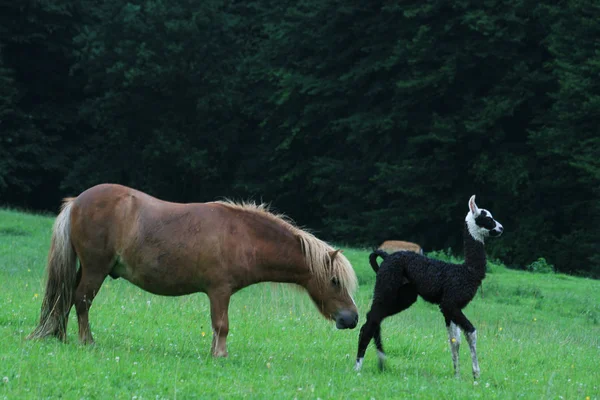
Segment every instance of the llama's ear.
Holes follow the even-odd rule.
[[[480,212],[480,211],[475,202],[475,195],[472,195],[469,201],[469,208],[471,212],[474,216],[478,216]]]

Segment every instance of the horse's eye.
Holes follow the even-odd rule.
[[[331,280],[332,285],[336,287],[338,287],[340,283],[339,282],[338,278],[337,277],[333,277]]]

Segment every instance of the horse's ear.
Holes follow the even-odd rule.
[[[343,253],[343,250],[339,249],[338,249],[334,251],[331,251],[328,253],[330,258],[331,262],[333,262],[335,258],[338,254],[339,253]]]
[[[480,212],[480,211],[475,202],[475,195],[472,195],[469,201],[469,208],[471,212],[474,216],[478,216]]]

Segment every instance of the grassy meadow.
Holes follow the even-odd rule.
[[[232,297],[230,311],[229,358],[215,360],[209,355],[211,336],[208,298],[203,294],[171,298],[152,295],[124,281],[107,278],[91,310],[90,319],[96,345],[88,347],[78,345],[76,315],[72,311],[67,345],[54,340],[24,341],[37,322],[43,293],[45,265],[53,218],[0,209],[0,399],[64,398],[69,399],[193,399],[197,398],[350,399],[600,399],[600,281],[555,274],[536,274],[510,270],[493,263],[483,289],[464,311],[478,329],[478,351],[482,377],[474,383],[471,373],[470,356],[465,338],[461,350],[461,378],[454,378],[444,319],[436,307],[420,300],[410,309],[385,321],[381,329],[387,355],[387,370],[379,373],[373,344],[369,347],[361,373],[353,371],[359,329],[340,331],[321,317],[307,295],[284,285],[266,283],[249,287]],[[368,264],[366,250],[348,249],[344,250],[358,274],[361,287],[355,298],[360,310],[359,328],[370,305],[375,276]]]

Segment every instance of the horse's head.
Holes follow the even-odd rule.
[[[346,257],[342,255],[340,250],[337,250],[328,252],[327,259],[322,271],[313,271],[312,277],[306,286],[307,291],[319,310],[327,319],[335,320],[337,329],[353,329],[358,324],[358,311],[355,303],[352,297],[352,293],[356,290],[357,284],[357,279],[353,269]]]
[[[472,195],[469,201],[469,212],[465,219],[469,232],[474,239],[483,242],[485,238],[489,236],[496,237],[501,235],[503,231],[503,226],[493,218],[491,213],[485,209],[478,208],[475,202],[475,195]]]

